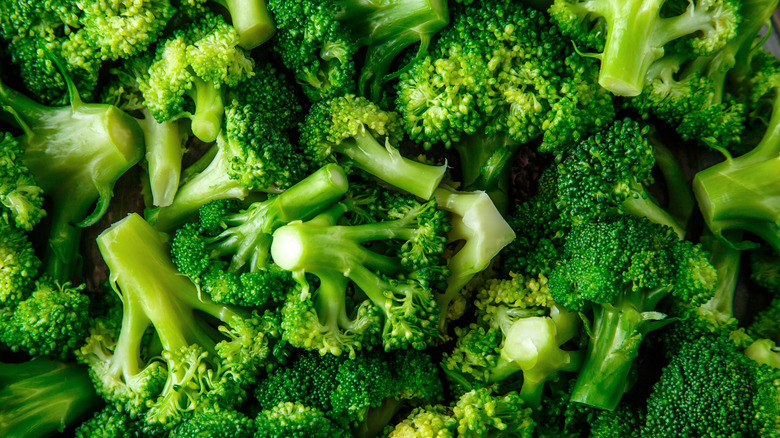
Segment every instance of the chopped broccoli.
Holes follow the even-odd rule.
[[[255,419],[254,438],[274,438],[278,437],[301,438],[346,438],[350,436],[345,428],[326,417],[323,412],[315,407],[307,406],[299,402],[288,402],[280,403],[272,408],[261,411]]]
[[[242,413],[232,409],[211,405],[188,413],[184,420],[171,431],[169,437],[174,438],[208,437],[219,438],[252,438],[253,420]]]
[[[47,214],[43,207],[43,201],[42,190],[37,184],[29,169],[24,164],[22,158],[24,151],[17,141],[8,133],[0,134],[0,172],[0,209],[3,220],[27,231],[31,230]]]

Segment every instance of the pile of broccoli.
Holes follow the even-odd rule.
[[[132,0],[0,0],[0,437],[153,438],[521,437],[526,438],[780,438],[780,60],[762,47],[779,0]]]

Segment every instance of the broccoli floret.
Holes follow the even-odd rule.
[[[37,438],[63,431],[67,427],[100,407],[101,401],[95,392],[86,369],[82,366],[74,363],[54,361],[40,358],[20,363],[0,363],[0,432],[3,436],[19,438]]]
[[[219,438],[252,438],[252,434],[253,420],[242,413],[235,410],[212,405],[188,413],[184,420],[171,431],[169,437],[174,438],[208,437]]]
[[[683,236],[685,231],[672,215],[657,204],[650,194],[648,188],[654,182],[651,173],[655,163],[652,146],[645,137],[647,129],[631,119],[622,119],[578,144],[558,167],[557,205],[563,214],[569,217],[574,225],[586,221],[597,219],[614,213],[626,213],[647,218],[653,222],[672,227],[679,236]]]
[[[556,305],[551,298],[546,278],[542,275],[537,279],[512,275],[506,279],[490,279],[477,293],[475,304],[477,311],[477,322],[464,329],[455,329],[459,340],[452,353],[446,354],[442,365],[449,377],[464,389],[486,387],[498,381],[502,389],[517,389],[524,404],[535,409],[540,405],[545,382],[555,379],[560,371],[576,372],[583,360],[583,352],[563,350],[561,346],[572,339],[578,332],[580,320],[576,313],[568,312]],[[522,373],[522,387],[516,382]]]
[[[442,254],[447,233],[450,228],[446,212],[437,208],[435,200],[420,202],[408,195],[395,197],[386,210],[387,219],[358,225],[337,225],[349,207],[344,203],[339,203],[309,221],[290,224],[275,230],[270,254],[277,266],[292,272],[302,289],[287,298],[284,311],[285,338],[295,346],[339,355],[345,350],[352,356],[355,350],[369,347],[379,329],[385,349],[414,347],[423,350],[438,337],[437,321],[440,311],[432,290],[448,275]],[[311,274],[319,278],[319,287],[313,290],[303,274]],[[348,283],[352,284],[362,293],[349,296]]]
[[[628,374],[641,342],[647,333],[666,324],[666,315],[656,310],[659,302],[669,294],[695,306],[701,305],[712,297],[716,283],[716,272],[707,259],[707,254],[700,246],[679,239],[672,229],[635,216],[621,215],[609,217],[599,222],[587,222],[574,227],[566,237],[563,257],[550,275],[549,285],[553,299],[567,310],[583,312],[592,305],[592,333],[587,354],[572,395],[572,400],[594,407],[613,410],[628,387]]]
[[[148,69],[148,73],[139,78],[140,87],[146,105],[157,122],[163,122],[184,117],[190,118],[192,133],[203,142],[213,142],[220,131],[224,112],[224,93],[226,87],[233,86],[253,75],[254,62],[242,48],[238,47],[239,37],[234,28],[225,22],[220,15],[206,14],[197,20],[176,29],[170,37],[158,43],[156,53]]]
[[[667,44],[684,38],[687,49],[701,57],[714,53],[735,37],[740,19],[740,2],[732,0],[700,1],[674,1],[656,0],[650,1],[596,0],[589,1],[575,0],[556,0],[549,10],[551,16],[562,32],[587,48],[596,50],[601,61],[599,84],[616,95],[637,96],[643,89],[648,70],[654,62],[664,55]]]
[[[84,285],[73,286],[67,283],[61,285],[44,276],[36,282],[35,287],[30,296],[15,307],[0,310],[0,339],[15,351],[20,349],[28,352],[32,355],[41,355],[64,359],[71,357],[76,349],[81,346],[88,333],[89,323],[89,297],[83,293]]]
[[[492,394],[491,388],[480,388],[461,395],[453,409],[453,416],[458,422],[457,431],[459,437],[470,438],[487,437],[511,437],[530,438],[534,436],[535,423],[531,417],[532,409],[525,407],[523,398],[515,392],[510,392],[502,396]]]
[[[264,201],[253,203],[247,209],[230,208],[230,202],[215,201],[201,208],[200,222],[187,224],[176,232],[172,245],[172,257],[179,270],[210,295],[215,301],[247,306],[261,306],[271,297],[275,301],[282,301],[293,286],[289,273],[282,271],[269,260],[273,232],[280,227],[294,221],[309,220],[336,202],[347,190],[347,180],[342,168],[332,164],[322,168],[289,189]]]
[[[14,308],[20,302],[29,296],[41,263],[40,259],[36,256],[28,237],[23,230],[19,229],[5,221],[0,220],[0,259],[2,266],[0,270],[0,307]]]
[[[108,405],[93,416],[82,423],[75,431],[75,438],[151,438],[151,435],[145,434],[143,422],[140,418],[131,418],[128,413],[117,409],[115,405]]]
[[[434,197],[439,207],[449,213],[452,228],[447,237],[448,244],[463,244],[455,253],[448,258],[447,265],[451,273],[447,280],[446,290],[435,295],[440,309],[439,328],[442,334],[446,334],[447,320],[457,319],[462,315],[455,310],[455,304],[463,294],[465,286],[479,273],[486,269],[497,254],[515,238],[515,233],[496,208],[491,199],[485,192],[461,192],[442,186],[435,191]]]
[[[315,407],[306,406],[298,402],[282,402],[274,407],[261,411],[255,419],[253,438],[274,438],[279,437],[302,438],[346,438],[350,436],[345,429],[325,416],[323,412]]]
[[[211,404],[232,407],[244,400],[246,387],[252,384],[274,347],[270,344],[278,337],[278,321],[264,317],[252,312],[214,303],[208,296],[199,293],[196,286],[176,270],[158,233],[137,214],[132,214],[111,226],[98,237],[98,246],[110,270],[110,278],[115,289],[122,299],[123,317],[119,335],[97,327],[78,353],[79,359],[90,366],[90,375],[99,394],[134,417],[145,412],[145,423],[151,428],[171,428],[181,421],[186,411],[202,409]],[[144,334],[152,326],[159,343],[157,348],[144,344]]]
[[[396,113],[384,111],[365,98],[348,95],[314,104],[301,125],[301,141],[304,146],[306,155],[314,162],[325,162],[338,160],[338,155],[344,155],[357,167],[394,186],[427,200],[431,198],[433,192],[443,178],[446,166],[432,166],[414,161],[402,156],[396,148],[403,135],[399,118]]]
[[[23,164],[22,157],[24,151],[17,141],[8,133],[0,134],[0,172],[0,209],[3,220],[27,231],[31,230],[47,213],[43,208],[43,201],[42,190],[37,184],[29,169]]]
[[[269,12],[266,0],[177,0],[180,2],[179,11],[187,17],[198,17],[213,12],[221,12],[226,11],[230,17],[231,23],[238,35],[238,45],[246,50],[251,50],[267,41],[274,35],[276,28],[273,18]]]
[[[778,373],[767,366],[761,367],[742,353],[732,341],[722,336],[704,335],[685,345],[664,370],[647,401],[647,421],[641,432],[643,437],[670,437],[691,436],[714,437],[737,436],[776,436],[778,416]]]
[[[443,0],[408,0],[389,2],[366,3],[349,0],[327,0],[323,1],[305,0],[292,2],[277,0],[270,0],[269,6],[277,22],[278,32],[274,48],[281,56],[285,64],[292,69],[310,100],[316,101],[354,91],[357,52],[364,47],[366,51],[357,83],[358,91],[375,101],[379,98],[382,84],[396,56],[410,45],[420,42],[419,54],[425,52],[433,35],[449,22],[447,2]]]
[[[24,152],[21,156],[22,162],[28,168],[45,195],[52,199],[52,205],[47,211],[51,221],[45,266],[45,272],[55,280],[64,283],[71,280],[78,265],[78,249],[82,227],[94,224],[106,212],[116,182],[124,173],[141,159],[143,152],[143,134],[136,120],[113,105],[83,103],[72,83],[68,80],[72,105],[61,107],[50,107],[39,104],[30,98],[0,83],[0,105],[15,118],[25,134],[17,139]]]
[[[409,415],[402,421],[394,426],[392,430],[387,433],[387,438],[454,438],[454,433],[457,427],[457,422],[452,416],[452,409],[442,405],[427,405],[429,406],[420,407],[413,409]]]

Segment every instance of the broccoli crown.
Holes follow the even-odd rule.
[[[21,159],[23,150],[18,143],[10,134],[0,134],[0,164],[0,201],[3,219],[19,228],[29,231],[46,215],[43,205],[42,189],[37,185],[33,176]]]
[[[437,375],[437,368],[426,353],[413,350],[405,350],[392,354],[373,350],[359,353],[353,359],[345,356],[321,355],[315,352],[301,352],[297,358],[286,367],[277,369],[256,386],[255,394],[263,410],[271,410],[284,403],[295,403],[320,411],[334,423],[343,427],[365,425],[374,421],[373,410],[387,408],[393,412],[399,408],[398,400],[415,404],[438,401],[442,394],[442,387]]]
[[[201,207],[199,221],[186,224],[177,230],[172,245],[172,257],[179,270],[190,278],[197,285],[210,294],[215,301],[243,305],[260,306],[270,299],[281,302],[293,285],[291,274],[280,269],[270,260],[271,236],[276,229],[290,222],[309,219],[336,202],[347,190],[346,176],[337,165],[327,165],[288,190],[267,200],[254,203],[245,209],[240,209],[235,201],[227,200],[213,201]]]
[[[505,133],[516,143],[525,143],[543,134],[542,150],[559,152],[571,141],[586,135],[587,131],[611,119],[614,112],[609,94],[592,85],[595,74],[595,64],[575,54],[567,40],[551,27],[544,14],[532,8],[504,0],[490,0],[453,8],[453,23],[440,33],[427,56],[420,57],[400,78],[397,102],[407,131],[412,139],[428,146],[442,141],[445,146],[464,141],[460,148],[479,148],[462,137],[480,132],[490,135]]]
[[[650,2],[603,0],[592,1],[570,0],[556,0],[549,10],[553,22],[557,24],[562,33],[570,37],[577,43],[600,52],[601,66],[599,76],[599,84],[616,95],[637,96],[643,89],[647,72],[651,65],[662,56],[668,43],[684,39],[687,49],[698,56],[710,55],[722,48],[736,36],[737,28],[741,18],[740,1],[730,0],[684,2],[659,0]]]
[[[270,438],[283,436],[293,438],[345,438],[349,436],[346,429],[330,420],[323,412],[315,407],[307,406],[299,402],[282,402],[272,408],[261,411],[256,418],[254,424],[254,438]]]
[[[35,289],[27,299],[18,303],[15,309],[5,309],[0,315],[0,339],[15,351],[19,349],[26,351],[33,355],[49,356],[62,359],[70,358],[76,349],[81,346],[88,333],[89,317],[89,297],[82,292],[84,285],[72,286],[68,283],[61,285],[45,276],[36,282]]]
[[[183,438],[201,436],[205,436],[217,438],[252,438],[252,432],[253,420],[242,413],[235,410],[212,405],[189,413],[185,419],[171,431],[169,436],[172,438]]]
[[[123,316],[121,330],[117,335],[99,326],[95,328],[78,354],[79,359],[90,366],[90,375],[99,394],[134,417],[145,412],[145,422],[150,427],[171,428],[181,421],[187,411],[214,404],[232,408],[244,399],[246,387],[252,384],[274,348],[273,343],[278,337],[278,320],[215,303],[207,296],[199,293],[196,286],[188,279],[178,273],[156,231],[138,215],[133,214],[116,223],[98,237],[98,245],[111,273],[111,279],[115,289],[122,296]],[[153,327],[159,350],[144,344],[144,332]]]
[[[95,393],[86,370],[80,365],[70,362],[61,362],[41,358],[37,358],[26,362],[16,363],[0,363],[0,432],[4,436],[28,438],[47,436],[63,430],[70,424],[100,407],[101,400]]]
[[[144,104],[159,123],[184,117],[192,118],[192,133],[205,142],[214,142],[221,128],[225,87],[233,86],[253,75],[254,62],[238,44],[239,38],[234,28],[225,22],[221,15],[205,14],[196,20],[176,29],[172,35],[158,43],[156,53],[147,73],[140,78],[140,88],[144,98]]]
[[[777,397],[777,380],[769,377],[778,370],[761,367],[740,352],[733,342],[723,336],[705,335],[684,346],[664,370],[647,401],[647,419],[641,436],[656,437],[688,436],[771,436],[776,433]],[[764,435],[767,417],[762,414],[773,412],[775,416],[775,429],[768,435]],[[763,397],[774,392],[774,401]]]
[[[151,436],[144,432],[144,426],[142,421],[138,418],[133,419],[125,412],[120,411],[113,405],[109,405],[94,414],[94,416],[83,422],[75,431],[75,438],[115,438],[119,437],[134,438],[146,438]]]
[[[287,299],[285,313],[286,338],[294,345],[339,354],[345,349],[352,355],[355,350],[371,345],[363,339],[376,331],[376,312],[382,315],[382,341],[386,349],[413,347],[421,350],[438,337],[437,320],[439,312],[433,289],[447,272],[442,255],[449,227],[446,212],[437,208],[435,200],[420,202],[408,195],[396,199],[387,212],[390,219],[358,225],[337,225],[349,206],[339,203],[310,221],[289,224],[275,231],[270,253],[278,266],[292,272],[302,287],[301,293]],[[312,291],[304,274],[312,274],[320,280],[319,288]],[[348,298],[350,281],[363,294]]]
[[[420,407],[413,409],[405,419],[395,425],[393,429],[386,435],[390,438],[421,438],[425,437],[440,438],[453,438],[457,426],[457,422],[452,416],[451,408],[440,405],[427,405],[429,406]]]
[[[0,221],[0,258],[3,267],[0,271],[0,307],[14,307],[20,302],[29,296],[31,291],[41,263],[40,259],[35,255],[33,248],[25,232],[4,221]]]
[[[521,396],[516,392],[510,392],[502,396],[493,394],[491,388],[480,388],[461,395],[453,409],[453,415],[458,422],[457,430],[459,437],[477,438],[486,436],[531,438],[534,434],[535,422],[531,417],[532,409],[524,406],[524,402]]]

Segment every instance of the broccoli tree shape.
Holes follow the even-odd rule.
[[[98,237],[98,246],[110,270],[110,278],[116,292],[120,294],[123,310],[121,326],[118,334],[107,325],[97,325],[78,353],[79,359],[90,367],[90,375],[99,394],[111,403],[134,416],[144,413],[147,426],[169,428],[180,422],[187,411],[214,404],[232,407],[244,399],[246,387],[254,382],[257,373],[270,353],[272,343],[278,332],[278,321],[256,313],[214,303],[206,294],[200,294],[195,285],[176,270],[158,233],[137,214],[132,214],[111,226]],[[149,329],[153,330],[155,342],[144,335]]]
[[[347,179],[342,169],[333,163],[325,166],[289,189],[264,201],[254,203],[245,209],[240,209],[232,201],[215,201],[200,208],[200,222],[189,223],[177,230],[172,245],[172,257],[179,270],[186,275],[215,301],[247,306],[262,306],[269,298],[279,302],[284,299],[288,290],[293,287],[289,273],[278,268],[269,258],[273,231],[291,222],[311,219],[336,202],[347,190]]]
[[[708,261],[706,252],[698,245],[679,239],[671,228],[651,222],[645,218],[628,215],[610,216],[598,222],[586,222],[573,227],[566,237],[563,256],[550,275],[549,284],[552,298],[561,306],[571,311],[585,312],[592,309],[591,335],[588,351],[572,394],[572,401],[603,409],[613,410],[628,387],[628,375],[642,340],[647,333],[668,323],[666,315],[655,310],[660,301],[669,295],[694,306],[701,305],[712,297],[716,283],[716,271]]]
[[[562,349],[563,344],[571,340],[579,332],[580,320],[578,314],[564,310],[551,299],[546,277],[531,278],[510,274],[508,278],[491,279],[478,290],[474,303],[477,309],[477,322],[457,331],[457,343],[452,352],[445,354],[442,365],[449,378],[456,383],[462,391],[488,387],[498,383],[502,391],[517,390],[524,404],[535,409],[540,405],[545,382],[555,379],[561,371],[576,372],[582,363],[583,351]]]
[[[431,198],[432,194],[443,178],[446,166],[432,166],[414,161],[402,156],[396,147],[402,136],[400,121],[396,113],[383,111],[375,104],[364,98],[351,95],[347,95],[314,104],[301,127],[301,141],[304,147],[304,154],[314,162],[326,162],[338,160],[338,155],[343,155],[355,166],[394,186],[427,200]]]
[[[576,43],[600,52],[597,57],[601,61],[599,84],[614,94],[625,96],[636,96],[643,90],[648,70],[654,62],[664,55],[667,44],[683,39],[687,49],[700,56],[714,53],[735,37],[740,19],[740,2],[733,0],[697,0],[688,2],[659,0],[648,1],[638,0],[556,0],[549,10],[552,19],[565,35],[572,37]]]
[[[171,36],[158,42],[156,52],[146,74],[139,79],[141,91],[144,97],[144,103],[158,123],[186,117],[191,119],[191,128],[194,135],[204,142],[213,142],[221,130],[224,107],[224,93],[226,87],[235,85],[253,75],[254,62],[243,48],[238,47],[239,37],[234,28],[225,22],[221,15],[205,14],[196,20],[176,29]]]
[[[447,274],[442,255],[449,225],[445,211],[437,209],[435,201],[419,202],[411,196],[397,196],[389,202],[385,211],[386,219],[357,225],[337,225],[349,207],[344,203],[337,204],[309,221],[285,225],[274,232],[271,253],[274,262],[283,269],[291,271],[301,286],[299,293],[292,293],[287,299],[283,310],[285,338],[295,346],[338,355],[345,351],[352,355],[357,350],[370,347],[375,341],[377,331],[381,331],[381,341],[385,349],[408,348],[423,349],[438,337],[437,323],[439,310],[433,290]],[[319,279],[319,286],[313,290],[305,274],[310,274]],[[350,282],[354,288],[350,293],[348,288]]]
[[[447,2],[443,0],[408,0],[368,3],[349,0],[305,0],[292,2],[281,0],[269,0],[269,6],[277,22],[278,32],[274,48],[304,86],[304,91],[311,100],[316,101],[354,91],[356,64],[362,65],[357,84],[360,93],[376,101],[380,96],[381,86],[387,75],[396,56],[412,44],[420,43],[419,53],[425,52],[433,36],[449,22]],[[366,50],[365,59],[362,64],[355,58],[362,47]]]
[[[21,162],[27,167],[44,194],[52,200],[48,213],[51,223],[44,271],[62,284],[71,280],[78,265],[78,249],[82,227],[94,224],[106,212],[116,181],[143,157],[143,133],[136,120],[113,105],[105,104],[90,104],[82,102],[72,82],[68,80],[71,99],[70,106],[56,107],[44,106],[0,83],[0,106],[12,115],[25,134],[17,139],[23,152]]]

